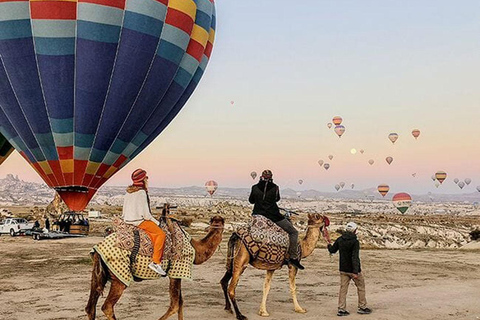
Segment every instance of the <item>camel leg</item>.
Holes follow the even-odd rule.
[[[290,292],[291,292],[295,310],[295,312],[301,313],[305,313],[308,311],[307,310],[301,307],[298,302],[297,297],[296,285],[295,281],[297,272],[297,268],[290,266],[289,267],[289,276]]]
[[[183,320],[183,298],[181,286],[181,279],[180,281],[180,290],[179,303],[178,320]]]
[[[235,294],[235,290],[238,284],[240,277],[243,273],[247,267],[249,262],[250,256],[246,248],[242,245],[240,249],[235,257],[234,261],[232,279],[229,286],[228,291],[229,297],[233,305],[236,315],[237,320],[247,320],[247,317],[241,314],[236,301]]]
[[[123,293],[126,288],[126,285],[124,284],[119,280],[115,277],[112,277],[112,280],[110,290],[108,295],[102,307],[102,311],[106,316],[108,320],[116,320],[116,318],[114,312],[114,307],[115,305],[121,297]]]
[[[176,313],[179,312],[180,307],[181,285],[181,279],[174,279],[170,278],[169,292],[170,296],[170,305],[167,311],[166,312],[159,320],[165,320]]]
[[[274,271],[272,270],[268,270],[266,274],[265,281],[264,280],[263,295],[262,302],[260,307],[259,314],[261,316],[267,317],[270,315],[267,311],[266,304],[271,285],[271,281],[273,277]]]
[[[231,313],[233,313],[232,308],[231,310],[231,305],[228,294],[228,288],[229,282],[232,277],[232,272],[231,270],[227,270],[224,276],[221,280],[220,282],[224,293],[225,301],[225,310]]]
[[[96,252],[93,257],[93,267],[91,281],[90,295],[85,311],[87,314],[88,320],[94,320],[96,317],[96,308],[99,297],[103,294],[103,291],[107,281],[107,277],[105,271],[102,266],[101,262],[100,257]]]

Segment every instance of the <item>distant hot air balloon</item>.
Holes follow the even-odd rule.
[[[480,191],[480,186],[477,186],[476,189],[479,193]]]
[[[416,173],[412,173],[412,177],[416,177]]]
[[[459,180],[460,179],[456,178],[453,180],[455,184],[458,184]]]
[[[355,186],[353,182],[351,185],[351,189],[354,189]]]
[[[296,192],[297,197],[300,198],[302,193],[298,191],[299,192]]]
[[[378,192],[383,196],[381,197],[385,197],[385,196],[389,191],[389,186],[385,184],[382,184],[377,187]]]
[[[416,129],[412,130],[412,136],[416,139],[418,138],[420,134],[420,130]]]
[[[344,188],[345,186],[345,182],[340,182],[339,184],[341,188]]]
[[[335,187],[336,191],[339,191],[340,187],[341,189],[340,185],[336,184]]]
[[[329,155],[328,157],[330,161],[331,160],[333,159],[333,155]]]
[[[257,177],[257,173],[254,171],[252,171],[250,175],[252,178],[253,179],[255,179]]]
[[[111,177],[138,155],[163,131],[182,109],[194,91],[203,75],[212,51],[215,34],[215,6],[213,0],[129,1],[23,1],[1,0],[0,8],[0,131],[37,172],[49,187],[54,188],[70,209],[76,211],[82,211],[99,188]]]
[[[341,125],[337,125],[334,130],[335,132],[339,137],[339,138],[343,135],[345,131],[345,127]]]
[[[399,136],[398,135],[397,133],[390,133],[388,136],[389,140],[394,144],[397,140]]]
[[[362,149],[361,148],[359,152],[362,154],[364,154],[365,151]]]
[[[436,179],[435,175],[432,175],[431,177],[432,181],[435,181]]]
[[[297,181],[299,182],[298,183],[301,185],[303,184],[303,180],[301,179]]]
[[[14,149],[13,147],[7,140],[4,136],[0,134],[0,165],[4,162],[13,151]]]
[[[217,182],[213,181],[214,180],[210,180],[206,182],[205,185],[207,192],[212,196],[215,192],[217,190],[218,186]]]
[[[371,165],[375,164],[374,163],[374,161],[375,160],[372,159],[368,160],[368,163]]]
[[[229,102],[231,103],[229,104],[234,105],[235,102],[233,100]]]
[[[394,205],[402,214],[406,212],[412,204],[412,200],[411,196],[407,193],[398,193],[393,196],[392,200]]]
[[[333,124],[337,126],[341,124],[343,120],[340,116],[335,116],[332,120]]]
[[[435,185],[436,189],[437,188],[441,185],[440,184],[437,180],[434,185]]]
[[[436,172],[435,176],[436,180],[438,180],[441,185],[446,178],[447,176],[447,173],[443,171],[439,171],[437,172]]]
[[[332,123],[327,123],[327,127],[330,129],[332,127]]]
[[[323,160],[319,160],[318,163],[321,167],[324,163],[324,161]]]
[[[462,181],[461,180],[458,184],[459,188],[462,189],[465,187],[465,183]]]
[[[322,166],[326,169],[324,170],[328,170],[330,168],[330,164],[328,163],[326,163]]]
[[[387,159],[385,159],[388,164],[390,165],[393,161],[393,157],[389,156],[387,157],[385,158]]]
[[[473,181],[469,178],[467,178],[463,181],[467,184],[465,185],[471,185],[469,184]]]

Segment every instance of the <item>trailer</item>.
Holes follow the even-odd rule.
[[[44,232],[34,231],[30,231],[31,235],[33,239],[38,241],[41,240],[50,239],[54,239],[73,238],[86,237],[86,235],[80,234],[73,234],[65,232],[57,231]]]

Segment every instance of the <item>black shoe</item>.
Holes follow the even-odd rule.
[[[299,260],[297,259],[289,259],[289,264],[294,266],[295,267],[300,270],[304,270],[305,269],[304,266],[301,265]]]
[[[344,310],[338,310],[337,315],[338,316],[348,316],[350,313],[348,311]]]
[[[360,314],[368,314],[372,313],[372,310],[370,308],[364,307],[366,308],[358,308],[357,313]]]

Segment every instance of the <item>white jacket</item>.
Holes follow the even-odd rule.
[[[126,193],[124,200],[122,219],[128,224],[139,226],[143,221],[148,220],[152,221],[157,225],[159,225],[159,221],[158,221],[151,215],[150,210],[148,204],[147,195],[145,190],[141,190],[131,193]]]

